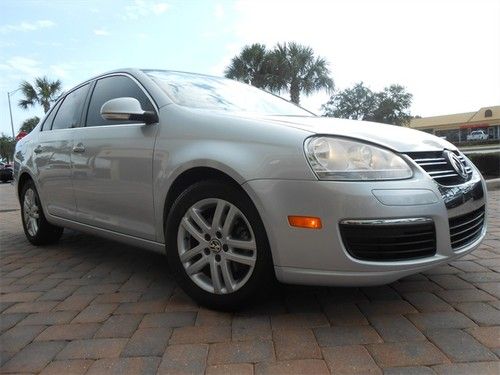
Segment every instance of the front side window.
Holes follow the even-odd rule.
[[[140,103],[143,110],[148,111],[155,111],[155,110],[151,102],[142,90],[131,78],[124,76],[112,76],[104,78],[98,80],[92,94],[89,106],[87,117],[86,126],[92,126],[115,125],[122,124],[137,123],[137,121],[113,121],[104,119],[100,113],[101,108],[104,103],[112,99],[123,97],[131,97],[137,99]]]
[[[52,125],[55,115],[56,114],[61,103],[61,101],[58,101],[56,104],[45,119],[44,118],[41,129],[42,131],[51,130]]]
[[[87,93],[90,84],[87,84],[73,91],[66,96],[58,109],[52,124],[52,129],[61,129],[79,127],[81,116]]]

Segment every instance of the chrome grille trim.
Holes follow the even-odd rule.
[[[456,151],[453,153],[457,156],[464,167],[467,174],[467,179],[462,178],[441,151],[435,152],[419,152],[407,153],[407,155],[431,177],[437,182],[442,185],[447,186],[459,185],[470,179],[472,175],[472,168],[467,162],[464,156]]]
[[[474,218],[470,220],[459,224],[454,226],[450,226],[450,230],[454,230],[463,226],[471,223],[478,220],[478,219],[482,219],[484,216],[484,212],[482,212]]]
[[[339,224],[354,225],[393,225],[395,224],[399,225],[403,224],[426,223],[431,223],[434,221],[430,218],[426,217],[418,217],[414,218],[410,218],[388,219],[349,219],[341,220]]]
[[[451,247],[455,252],[475,241],[481,234],[485,223],[485,206],[483,206],[478,209],[462,215],[450,218],[449,219],[449,226]]]
[[[482,229],[482,225],[481,227],[477,229],[473,232],[470,234],[466,236],[453,241],[451,241],[452,247],[453,249],[454,247],[454,245],[465,240],[469,239],[469,238],[477,236],[477,234],[479,234]]]

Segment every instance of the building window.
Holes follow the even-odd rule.
[[[487,109],[485,112],[485,115],[483,116],[488,117],[492,117],[492,111],[491,109]]]

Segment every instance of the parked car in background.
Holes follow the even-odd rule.
[[[0,181],[3,182],[8,182],[13,180],[13,168],[11,164],[3,164],[3,162],[1,166],[0,164]]]
[[[25,235],[36,246],[59,240],[65,226],[166,253],[171,271],[185,291],[201,304],[219,308],[234,308],[249,301],[257,292],[266,292],[274,277],[283,283],[349,286],[380,285],[466,255],[478,246],[486,234],[486,197],[484,180],[471,162],[453,144],[425,132],[383,124],[319,117],[289,102],[254,87],[223,78],[181,72],[129,69],[110,72],[84,82],[62,96],[39,124],[16,145],[14,169]]]
[[[467,141],[482,140],[487,140],[489,137],[487,133],[485,131],[481,130],[476,130],[467,135]]]

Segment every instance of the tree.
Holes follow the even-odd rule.
[[[0,137],[0,156],[2,160],[6,160],[7,162],[11,161],[14,153],[15,147],[15,141],[13,138],[6,135],[2,133]]]
[[[30,133],[36,126],[39,123],[40,119],[38,116],[34,116],[25,120],[22,124],[19,130],[20,131],[25,131],[26,133]]]
[[[377,107],[373,114],[372,121],[373,121],[396,125],[405,125],[411,118],[409,111],[412,101],[412,94],[408,93],[402,85],[392,85],[383,89],[383,91],[376,94]]]
[[[324,116],[343,118],[358,120],[366,120],[367,118],[372,116],[377,106],[375,94],[361,82],[356,84],[352,87],[339,92],[331,96],[328,102],[321,107],[324,111]]]
[[[24,99],[21,99],[18,104],[23,109],[37,105],[37,104],[42,106],[45,113],[47,113],[52,103],[56,100],[60,93],[62,84],[60,80],[51,81],[45,76],[41,78],[39,77],[35,79],[35,84],[33,85],[27,81],[23,81],[20,86],[21,91],[24,95]]]
[[[289,90],[291,101],[297,104],[300,102],[300,95],[303,91],[307,96],[313,92],[325,89],[329,91],[333,89],[334,85],[333,81],[330,77],[330,72],[327,61],[323,58],[315,56],[314,51],[309,47],[293,42],[278,44],[269,55],[270,66],[269,79],[269,88],[274,91]]]
[[[265,45],[256,43],[249,46],[245,46],[242,50],[239,55],[234,57],[231,61],[230,65],[225,69],[225,76],[231,79],[235,79],[260,88],[264,88],[267,87],[267,81],[269,65],[269,55]]]
[[[325,116],[372,121],[396,125],[404,125],[411,119],[410,110],[413,96],[402,86],[393,84],[380,92],[373,92],[361,82],[352,87],[339,92],[332,95],[327,103],[322,106]]]

